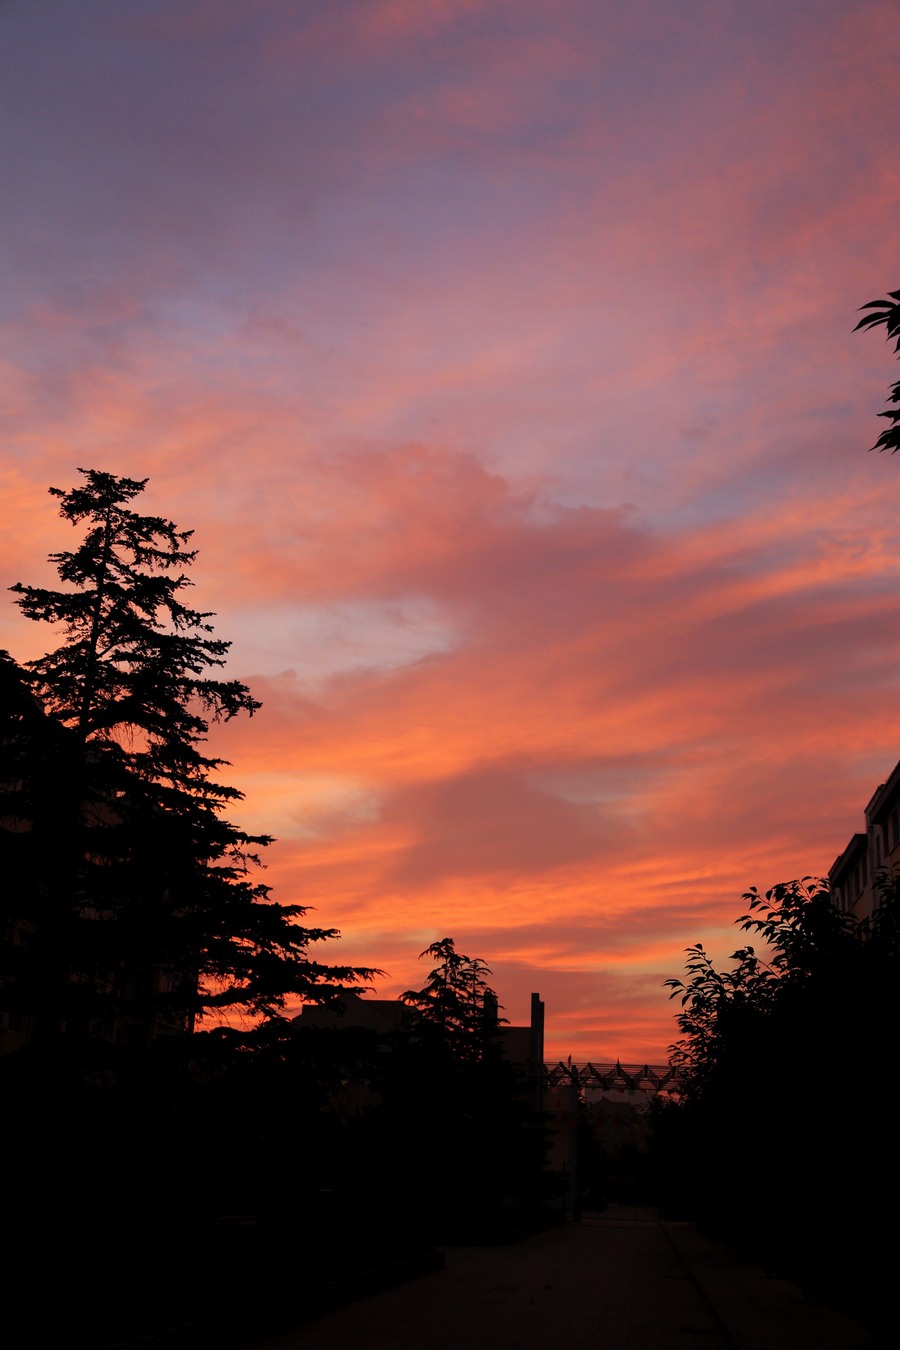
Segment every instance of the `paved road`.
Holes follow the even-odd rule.
[[[549,1231],[503,1247],[448,1248],[446,1268],[305,1322],[296,1329],[255,1342],[251,1350],[771,1350],[854,1350],[872,1344],[866,1334],[848,1319],[824,1307],[805,1303],[798,1288],[744,1265],[686,1225],[661,1223],[652,1211],[624,1210]]]

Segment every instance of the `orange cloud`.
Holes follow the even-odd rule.
[[[899,35],[893,6],[877,0],[833,8],[570,4],[563,16],[535,3],[353,3],[310,11],[272,0],[242,6],[240,18],[197,1],[175,15],[111,16],[88,1],[44,27],[23,7],[6,22],[6,79],[17,189],[7,207],[8,284],[0,313],[5,518],[0,557],[5,583],[50,581],[46,555],[72,542],[45,492],[85,464],[150,479],[145,505],[197,530],[196,598],[234,642],[232,667],[265,703],[257,718],[215,730],[250,827],[276,832],[268,880],[343,932],[342,955],[390,970],[386,993],[417,982],[417,953],[439,936],[488,959],[510,1016],[524,1019],[531,988],[547,997],[550,1053],[658,1062],[675,1031],[662,983],[694,939],[727,956],[742,889],[828,868],[896,755],[898,547],[892,462],[866,454],[892,371],[887,349],[851,331],[856,307],[897,282],[891,221],[900,199],[894,128]],[[24,660],[53,640],[9,606],[0,614],[0,643]]]

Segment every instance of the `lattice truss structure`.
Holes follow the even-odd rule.
[[[676,1092],[679,1088],[679,1073],[673,1066],[624,1066],[620,1063],[596,1065],[590,1062],[582,1065],[559,1062],[556,1066],[545,1065],[545,1083],[548,1088],[575,1083],[580,1088],[614,1089],[647,1093]]]

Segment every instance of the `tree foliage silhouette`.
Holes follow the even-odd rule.
[[[746,1247],[767,1266],[877,1318],[891,1314],[886,1305],[889,1261],[868,1245],[851,1250],[844,1239],[849,1232],[878,1231],[878,1213],[898,1202],[893,1108],[881,1084],[894,1051],[900,978],[900,882],[883,872],[877,879],[878,905],[866,920],[843,913],[832,903],[827,881],[809,877],[776,886],[763,896],[751,888],[737,923],[761,942],[734,951],[729,969],[719,969],[699,944],[688,949],[685,977],[665,982],[682,1004],[677,1019],[681,1036],[670,1052],[683,1073],[684,1098],[680,1106],[659,1113],[661,1146],[673,1163],[668,1183],[679,1207]],[[765,1193],[766,1203],[754,1203],[747,1182],[751,1174]]]
[[[64,519],[85,532],[76,549],[51,554],[62,584],[60,590],[17,584],[11,588],[25,616],[63,630],[64,642],[24,668],[28,687],[58,729],[66,766],[54,811],[41,817],[42,832],[52,838],[57,865],[37,877],[25,942],[42,953],[50,1005],[61,997],[70,1007],[76,995],[110,1005],[130,993],[151,1008],[186,1028],[197,1014],[232,1011],[278,1017],[289,998],[325,1000],[376,972],[313,961],[309,948],[336,935],[336,930],[299,924],[308,907],[278,904],[253,874],[270,836],[248,834],[224,818],[222,811],[244,795],[217,777],[227,762],[206,752],[209,724],[256,712],[260,705],[240,680],[218,677],[231,643],[215,637],[210,615],[185,602],[191,582],[184,571],[196,558],[190,535],[163,517],[139,514],[131,506],[148,482],[82,468],[83,484],[67,491],[51,487]]]
[[[410,1009],[412,1026],[437,1038],[455,1059],[473,1061],[482,1059],[497,1031],[499,1021],[497,996],[485,978],[492,973],[484,960],[457,953],[453,939],[445,938],[432,944],[420,954],[420,960],[429,957],[436,962],[421,989],[405,991],[399,998]]]
[[[886,330],[886,340],[894,342],[895,353],[900,356],[900,291],[888,293],[888,298],[866,303],[861,309],[875,311],[861,318],[853,330],[868,329],[884,323]],[[888,449],[894,454],[900,447],[900,380],[892,386],[888,401],[897,406],[877,415],[890,420],[892,425],[882,432],[871,449],[883,450]]]
[[[547,1142],[544,1123],[533,1107],[533,1087],[524,1067],[506,1056],[497,996],[488,981],[491,971],[484,960],[459,953],[452,938],[442,938],[419,954],[433,963],[423,986],[400,995],[407,1010],[406,1026],[393,1036],[391,1053],[384,1056],[380,1088],[384,1103],[375,1116],[380,1156],[396,1160],[390,1170],[393,1191],[405,1190],[405,1204],[439,1240],[484,1240],[486,1233],[501,1231],[514,1216],[539,1207],[546,1187],[542,1167]]]
[[[679,1067],[689,1092],[698,1095],[705,1080],[731,1055],[742,1024],[773,1018],[795,990],[828,985],[859,951],[859,925],[832,905],[826,880],[808,877],[777,885],[763,897],[753,887],[742,896],[747,910],[736,922],[745,931],[754,932],[765,944],[763,956],[750,944],[731,953],[732,969],[719,970],[700,943],[687,949],[686,979],[673,978],[665,981],[673,999],[680,996],[682,1010],[676,1018],[682,1037],[671,1049],[672,1059]]]

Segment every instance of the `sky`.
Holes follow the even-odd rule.
[[[900,286],[900,3],[884,0],[229,0],[0,0],[0,410],[4,527],[0,541],[1,585],[51,583],[47,555],[75,542],[46,488],[75,486],[81,466],[149,480],[140,505],[195,531],[194,601],[232,644],[228,667],[264,704],[255,718],[216,729],[211,744],[244,796],[232,819],[275,836],[265,877],[277,899],[311,906],[309,920],[343,934],[316,955],[381,968],[380,998],[423,983],[422,949],[444,936],[486,962],[509,1021],[526,1022],[532,990],[546,1000],[547,1058],[663,1064],[678,1030],[663,981],[682,972],[685,948],[699,940],[721,960],[745,939],[735,925],[746,889],[827,872],[900,755],[900,463],[870,450],[897,365],[881,331],[853,333],[859,306]],[[0,610],[0,644],[23,662],[58,644],[53,630],[25,621],[10,599]]]

